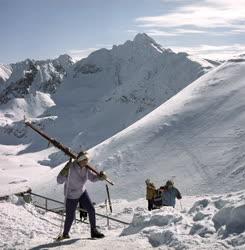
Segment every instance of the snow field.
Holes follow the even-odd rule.
[[[146,202],[143,198],[129,202],[125,200],[113,200],[113,217],[119,218],[126,221],[132,221],[130,225],[126,226],[110,221],[110,227],[107,229],[107,220],[97,217],[97,223],[100,228],[106,235],[105,239],[93,241],[89,240],[89,226],[84,224],[77,223],[72,226],[71,234],[71,239],[60,243],[54,243],[52,239],[59,234],[61,221],[61,217],[52,213],[37,209],[29,204],[25,204],[19,199],[12,195],[8,202],[0,202],[0,218],[2,223],[0,225],[0,249],[77,249],[82,247],[82,249],[98,249],[98,245],[101,249],[115,249],[115,247],[120,247],[120,249],[224,249],[244,249],[245,245],[245,208],[244,203],[245,195],[245,191],[220,195],[194,196],[187,196],[183,198],[182,203],[183,208],[182,210],[178,201],[176,208],[166,207],[150,212],[146,210]],[[105,213],[105,209],[102,203],[96,206],[96,212]]]

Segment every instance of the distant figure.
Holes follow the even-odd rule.
[[[181,193],[179,191],[175,186],[174,188],[174,182],[172,180],[168,180],[164,186],[160,188],[162,191],[162,205],[165,206],[170,206],[175,207],[176,202],[176,198],[178,199],[182,199]]]
[[[146,199],[148,202],[148,209],[149,211],[153,210],[154,199],[156,194],[156,188],[154,184],[149,180],[151,179],[148,179],[145,181],[146,185]]]

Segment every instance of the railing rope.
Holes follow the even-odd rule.
[[[59,213],[51,209],[48,209],[48,201],[50,201],[60,204],[64,205],[64,203],[60,201],[47,197],[31,192],[30,193],[31,195],[37,197],[41,198],[45,200],[45,206],[44,208],[39,205],[34,204],[34,206],[44,209],[47,211],[50,211],[52,212]],[[129,225],[130,223],[114,218],[107,215],[101,214],[96,212],[95,214],[100,217],[117,222],[125,225]],[[79,211],[87,212],[86,210],[79,208],[76,209]],[[76,220],[79,221],[81,220]]]
[[[56,214],[60,215],[60,213],[51,209],[47,209],[46,211],[48,212],[52,212]],[[75,220],[85,224],[90,224],[88,222],[82,221],[77,219]],[[41,209],[45,209],[45,208],[36,204],[34,206]]]

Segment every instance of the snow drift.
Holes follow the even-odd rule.
[[[60,216],[34,208],[31,204],[23,204],[22,200],[12,196],[8,202],[0,202],[0,218],[2,223],[0,225],[0,249],[7,249],[13,248],[24,249],[45,249],[49,248],[56,249],[98,249],[98,245],[104,249],[111,249],[117,247],[121,249],[233,249],[243,249],[245,246],[245,209],[244,204],[245,194],[244,190],[236,193],[230,193],[217,196],[201,196],[197,197],[193,196],[183,198],[183,209],[179,209],[179,204],[176,209],[166,207],[150,212],[146,210],[146,203],[144,199],[141,199],[129,202],[124,200],[113,200],[114,214],[112,216],[133,222],[126,228],[120,224],[111,221],[108,229],[106,219],[98,218],[98,225],[107,237],[98,241],[92,241],[87,238],[89,235],[89,226],[79,223],[73,224],[71,232],[71,239],[60,243],[53,243],[53,238],[59,233],[60,225]],[[105,208],[99,205],[96,209],[101,213],[105,213]]]
[[[169,207],[165,207],[160,210],[156,210],[152,212],[147,212],[143,211],[135,213],[131,225],[122,231],[122,236],[135,235],[140,235],[148,238],[153,247],[163,246],[167,246],[174,249],[227,249],[240,246],[244,246],[245,226],[244,220],[245,220],[244,192],[242,191],[237,193],[228,194],[220,196],[208,196],[197,199],[188,210],[182,210],[180,211]]]

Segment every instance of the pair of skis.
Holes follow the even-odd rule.
[[[51,144],[57,148],[61,150],[68,156],[71,158],[76,160],[78,155],[77,153],[73,152],[72,151],[72,150],[56,140],[56,139],[50,137],[45,133],[35,126],[30,122],[29,121],[25,121],[25,124],[29,127],[31,128],[40,135],[44,138]],[[100,174],[94,167],[89,164],[87,164],[86,167],[97,175],[100,176]],[[114,183],[108,178],[106,178],[105,181],[107,181],[109,184],[114,185]]]

